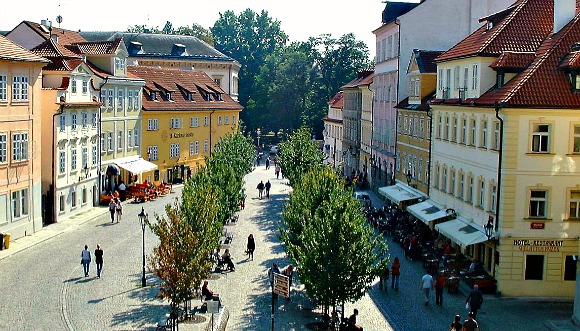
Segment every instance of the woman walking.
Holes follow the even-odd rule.
[[[395,257],[393,264],[391,266],[392,279],[391,284],[392,289],[393,289],[398,292],[399,285],[400,267],[400,263],[398,257]]]
[[[248,236],[247,243],[247,249],[246,251],[248,255],[248,259],[254,260],[253,259],[253,253],[255,249],[255,241],[252,233]]]
[[[118,224],[121,220],[123,207],[121,202],[117,197],[116,202],[116,207],[115,205],[116,213],[116,218]]]

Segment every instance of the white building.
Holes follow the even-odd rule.
[[[325,164],[330,164],[335,169],[340,166],[343,160],[342,146],[343,124],[343,117],[342,113],[343,107],[343,92],[341,91],[334,96],[328,103],[328,114],[323,118],[324,124],[324,142]]]

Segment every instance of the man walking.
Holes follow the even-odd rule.
[[[479,329],[477,321],[475,319],[475,315],[472,313],[474,312],[470,312],[468,316],[468,319],[464,321],[463,328],[464,331],[479,331]]]
[[[280,171],[280,166],[276,164],[275,169],[275,174],[277,179],[279,179]]]
[[[266,196],[269,200],[269,194],[271,186],[271,182],[270,184],[269,179],[265,185],[266,195]]]
[[[280,274],[280,271],[277,265],[277,263],[273,263],[271,268],[268,271],[268,275],[271,286],[272,293],[273,299],[278,299],[278,294],[274,293],[273,288],[274,290],[274,274]]]
[[[270,159],[271,158],[267,157],[265,163],[266,170],[268,170],[270,166]]]
[[[439,273],[435,281],[435,295],[436,305],[438,305],[442,306],[443,298],[443,293],[445,285],[445,278],[443,274],[444,273]]]
[[[481,308],[481,305],[483,301],[483,297],[481,292],[478,287],[478,285],[474,285],[473,290],[472,290],[467,298],[466,303],[469,303],[470,311],[472,314],[473,312],[473,318],[475,319],[477,315],[477,311]]]
[[[81,264],[83,265],[83,269],[85,277],[86,277],[90,274],[89,273],[91,258],[90,252],[87,245],[86,246],[85,244],[84,249],[81,253]]]
[[[431,289],[433,289],[434,284],[433,283],[433,278],[428,272],[422,277],[421,282],[421,289],[424,293],[424,304],[426,307],[429,303],[429,296]]]
[[[259,181],[261,182],[257,185],[257,188],[259,192],[259,199],[261,199],[263,194],[263,191],[265,187],[263,181]]]
[[[97,272],[97,278],[101,278],[100,277],[102,271],[103,261],[103,251],[100,246],[101,245],[97,244],[95,252],[94,251],[96,264]]]

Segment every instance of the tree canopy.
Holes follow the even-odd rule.
[[[307,173],[317,167],[321,166],[323,158],[323,155],[317,143],[311,139],[311,130],[306,127],[302,127],[291,135],[287,141],[280,144],[279,161],[282,172],[289,179],[291,186],[299,182],[302,175]]]

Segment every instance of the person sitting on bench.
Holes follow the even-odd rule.
[[[232,260],[231,254],[229,253],[229,249],[226,249],[223,255],[222,254],[223,263],[227,264],[227,269],[232,270],[230,271],[235,271],[235,267]]]
[[[214,254],[212,256],[213,260],[214,258],[217,264],[216,267],[216,269],[220,269],[223,267],[224,263],[224,261],[221,255],[220,254],[220,249],[218,248]]]
[[[216,293],[209,289],[207,280],[205,280],[202,287],[202,294],[203,298],[207,301],[218,301],[220,306],[221,306],[221,301],[219,296],[220,295]]]

